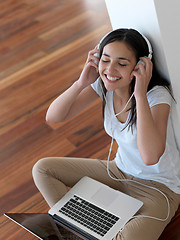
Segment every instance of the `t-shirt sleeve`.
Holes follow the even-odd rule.
[[[97,79],[93,84],[92,82],[91,86],[96,93],[101,97],[102,100],[103,98],[103,90],[101,81],[100,77],[98,78]]]
[[[147,94],[147,97],[150,108],[156,105],[161,104],[168,104],[170,107],[172,104],[172,99],[173,99],[169,91],[165,87],[161,86],[156,86],[150,90]]]

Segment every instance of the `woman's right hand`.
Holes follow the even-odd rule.
[[[96,53],[100,53],[97,47],[97,45],[93,50],[89,51],[87,59],[83,69],[79,78],[77,81],[80,85],[84,88],[90,85],[91,84],[99,77],[98,68],[97,64],[94,61],[99,62],[99,58],[93,55]]]

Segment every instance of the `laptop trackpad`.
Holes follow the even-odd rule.
[[[98,203],[105,205],[103,206],[108,206],[114,202],[114,201],[118,196],[118,192],[114,191],[109,191],[109,188],[107,192],[107,188],[101,187],[100,188],[92,197],[92,199]]]

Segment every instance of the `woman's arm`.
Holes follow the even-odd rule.
[[[96,100],[97,100],[99,96],[96,93],[92,88],[93,87],[89,86],[84,89],[83,88],[79,86],[78,81],[73,84],[73,85],[57,98],[53,101],[48,110],[46,116],[46,120],[47,122],[56,123],[68,120],[79,113],[88,106]]]
[[[140,154],[143,161],[146,165],[152,165],[157,163],[164,152],[166,144],[166,139],[167,125],[170,108],[168,104],[160,104],[155,106],[150,109],[146,95],[148,85],[152,75],[152,65],[151,61],[147,58],[141,58],[146,63],[145,68],[141,63],[139,67],[135,67],[140,69],[140,71],[135,70],[134,74],[136,78],[135,92],[134,92],[136,100],[137,120],[137,143]]]
[[[150,109],[148,103],[147,98],[139,98],[137,101],[137,141],[138,147],[141,157],[143,161],[146,165],[152,165],[157,163],[164,152],[166,144],[166,140],[167,124],[169,113],[170,108],[169,105],[165,104],[160,104],[155,106]]]
[[[57,123],[63,121],[65,121],[71,118],[80,112],[89,105],[95,101],[99,97],[96,93],[91,87],[90,84],[94,82],[97,78],[99,76],[97,72],[97,66],[94,62],[94,60],[98,61],[98,57],[97,59],[94,55],[94,53],[98,52],[97,48],[96,48],[89,52],[88,57],[82,72],[78,80],[69,88],[62,94],[51,103],[47,112],[46,117],[46,121],[53,123]]]

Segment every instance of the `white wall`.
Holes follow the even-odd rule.
[[[158,68],[162,75],[164,76],[171,82],[175,98],[177,102],[175,111],[174,115],[175,129],[179,146],[180,148],[180,79],[180,69],[179,65],[180,61],[180,14],[179,15],[180,8],[180,0],[113,0],[105,0],[107,8],[113,29],[122,28],[132,28],[136,29],[148,37],[152,44],[153,48],[153,54]]]
[[[161,37],[155,6],[153,0],[105,0],[113,29],[124,27],[136,29],[148,37],[151,42],[153,46],[154,57],[158,63],[159,69],[161,73],[169,79],[169,75],[167,70],[167,66],[161,42],[162,42]]]

